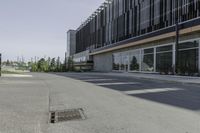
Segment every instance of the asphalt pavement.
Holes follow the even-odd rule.
[[[196,84],[186,84],[156,80],[152,80],[123,76],[118,76],[114,74],[107,75],[99,73],[54,73],[50,74],[36,73],[28,73],[27,76],[7,76],[0,79],[0,133],[200,133],[200,87]],[[63,122],[53,124],[49,123],[49,112],[57,110],[75,109],[78,108],[82,108],[87,118],[83,120],[75,120]]]

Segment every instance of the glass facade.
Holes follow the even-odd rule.
[[[95,11],[89,19],[76,30],[76,53],[78,53],[87,50],[98,53],[98,50],[103,50],[117,46],[130,43],[136,41],[175,31],[176,27],[175,27],[177,15],[178,15],[179,28],[182,29],[190,27],[195,25],[195,26],[200,24],[196,22],[200,20],[200,0],[112,0],[108,0],[96,11]],[[194,41],[190,41],[182,42],[179,43],[177,50],[175,44],[164,45],[156,46],[149,48],[145,48],[123,52],[113,54],[113,70],[122,71],[133,71],[156,72],[166,74],[172,74],[176,70],[177,74],[184,75],[197,75],[200,71],[200,61],[199,57],[200,53],[199,46],[199,40]],[[178,5],[175,4],[178,1]]]
[[[181,43],[179,44],[178,49],[178,60],[177,69],[177,73],[181,75],[188,75],[192,76],[194,75],[198,75],[199,69],[199,45],[197,41],[186,41],[188,42]]]
[[[180,42],[178,46],[178,51],[175,50],[175,47],[172,46],[176,44],[171,44],[155,46],[150,48],[146,48],[133,50],[113,54],[113,70],[127,71],[131,71],[152,72],[156,72],[164,74],[173,74],[173,69],[174,63],[176,59],[175,56],[175,52],[177,55],[177,63],[176,70],[178,75],[186,75],[195,76],[199,75],[200,71],[199,70],[200,66],[199,65],[199,54],[200,56],[199,49],[199,40],[194,40],[192,41]]]
[[[120,69],[121,65],[121,54],[119,53],[115,53],[117,54],[113,54],[113,70],[120,70],[121,68]]]
[[[156,48],[156,71],[161,73],[168,74],[172,74],[173,72],[173,46],[171,45],[167,46],[164,46]]]
[[[129,56],[130,64],[129,62],[130,71],[139,71],[140,67],[140,51],[138,50],[136,51],[131,51],[129,55]]]
[[[128,53],[125,52],[125,53],[120,54],[122,55],[122,57],[121,70],[124,71],[128,71],[129,57]]]
[[[90,18],[87,22],[82,25],[77,29],[76,38],[76,53],[84,51],[88,49],[96,49],[104,47],[118,42],[129,38],[133,38],[154,31],[165,28],[175,25],[175,20],[176,16],[175,14],[176,8],[175,4],[177,0],[111,0],[100,7]],[[200,0],[178,0],[178,22],[184,22],[196,18],[200,16]]]
[[[142,58],[141,65],[141,69],[142,71],[146,71],[153,72],[155,70],[154,65],[154,48],[148,48],[150,49],[146,49],[142,50],[141,60]]]

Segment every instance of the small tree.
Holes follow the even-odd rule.
[[[56,67],[56,63],[55,58],[52,58],[51,61],[50,67],[50,71],[55,71]]]
[[[9,66],[10,65],[10,61],[8,59],[6,62],[6,66]]]
[[[58,57],[56,61],[56,71],[59,71],[57,72],[61,71],[61,66],[60,57]]]
[[[67,65],[68,63],[67,67],[68,65],[68,71],[73,71],[74,69],[74,64],[73,57],[69,57],[68,60]]]
[[[47,72],[48,70],[48,65],[47,60],[46,62],[44,58],[43,58],[39,60],[38,63],[38,70],[42,72]]]
[[[31,66],[31,72],[37,72],[38,70],[37,63],[31,63],[30,68]]]

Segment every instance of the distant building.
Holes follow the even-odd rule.
[[[72,60],[73,58],[73,64],[72,64],[75,69],[80,70],[80,69],[83,70],[91,70],[93,65],[92,60],[89,55],[89,51],[88,50],[81,52],[77,53],[76,50],[77,50],[76,47],[76,30],[69,30],[67,33],[67,46],[66,59],[69,59],[69,56]],[[65,64],[68,65],[70,64]],[[71,66],[66,66],[69,67]]]
[[[74,30],[69,30],[67,33],[67,54],[66,52],[67,55],[65,56],[69,57],[75,54],[76,52],[76,31]]]

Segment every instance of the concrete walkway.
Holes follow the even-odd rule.
[[[47,126],[48,116],[48,109],[49,105],[48,101],[49,97],[49,88],[47,88],[46,84],[38,77],[27,76],[24,77],[20,75],[19,76],[13,75],[6,75],[6,77],[1,77],[0,80],[0,133],[41,133],[45,132],[46,129],[48,125]]]

